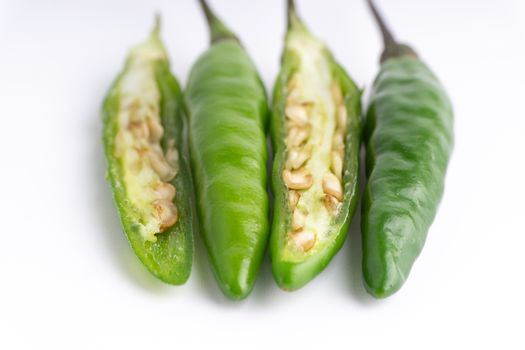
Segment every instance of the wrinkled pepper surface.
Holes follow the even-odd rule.
[[[453,116],[451,104],[443,87],[431,70],[420,60],[411,48],[395,41],[371,1],[368,1],[383,34],[385,48],[382,55],[380,71],[374,82],[369,103],[365,130],[367,183],[362,206],[362,221],[363,271],[365,286],[369,293],[380,298],[389,296],[399,290],[407,278],[414,262],[421,252],[426,239],[428,230],[435,216],[444,188],[445,173],[453,145]]]

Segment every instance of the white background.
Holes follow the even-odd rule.
[[[366,294],[361,283],[358,215],[346,244],[323,274],[294,294],[280,291],[273,281],[267,258],[251,296],[243,302],[230,302],[221,295],[211,274],[201,240],[197,237],[193,272],[186,286],[168,287],[151,276],[134,256],[120,227],[106,181],[101,139],[100,105],[107,89],[122,66],[128,49],[148,35],[155,10],[163,13],[163,35],[171,57],[173,71],[184,85],[192,64],[208,45],[208,34],[195,0],[149,1],[57,1],[0,1],[0,220],[0,349],[151,349],[209,347],[233,349],[332,348],[523,349],[525,319],[524,245],[525,151],[525,66],[525,2],[518,0],[378,1],[398,37],[412,44],[442,80],[454,103],[456,143],[448,174],[446,192],[424,250],[402,291],[386,300],[374,300]],[[380,39],[362,0],[298,0],[299,11],[311,30],[324,40],[361,87],[369,87],[378,69]],[[241,38],[256,63],[269,90],[278,71],[285,24],[284,1],[213,0],[211,5]]]

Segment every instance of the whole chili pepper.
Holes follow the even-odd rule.
[[[157,18],[157,23],[149,39],[131,50],[124,69],[112,86],[103,104],[104,125],[103,138],[108,169],[108,176],[111,183],[113,195],[124,230],[135,253],[149,271],[164,282],[172,284],[183,284],[188,278],[191,270],[193,251],[193,223],[192,186],[183,130],[185,122],[182,94],[176,79],[171,75],[166,51],[159,37],[160,24]]]
[[[444,188],[444,180],[448,162],[453,145],[453,116],[451,104],[444,89],[436,77],[409,46],[396,42],[375,8],[373,2],[369,0],[368,3],[381,30],[385,45],[381,60],[381,69],[375,80],[370,98],[365,129],[367,177],[368,181],[363,200],[362,211],[363,274],[366,288],[370,294],[378,298],[386,297],[396,292],[406,280],[413,264],[423,248],[429,228],[435,216]]]
[[[254,65],[237,38],[215,15],[204,1],[200,1],[208,23],[211,35],[211,47],[201,55],[191,70],[187,86],[186,96],[189,113],[190,150],[197,197],[197,206],[201,229],[213,271],[220,287],[225,295],[233,299],[243,299],[251,292],[264,255],[268,236],[268,206],[266,164],[267,158],[265,131],[268,115],[267,101],[263,85]]]
[[[274,277],[280,287],[286,290],[295,290],[306,284],[324,269],[343,244],[358,201],[359,152],[361,129],[360,113],[361,107],[361,93],[352,80],[335,60],[325,45],[311,34],[297,15],[293,1],[288,1],[288,27],[282,59],[282,68],[274,88],[271,128],[274,156],[272,183],[274,196],[274,213],[270,249]]]

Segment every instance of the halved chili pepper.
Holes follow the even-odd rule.
[[[436,77],[409,46],[397,43],[384,23],[371,0],[367,1],[382,32],[385,47],[381,59],[381,69],[375,80],[370,98],[365,129],[367,169],[368,181],[363,200],[362,216],[363,271],[366,290],[375,297],[386,297],[396,292],[404,283],[425,242],[428,230],[435,216],[444,188],[444,180],[448,162],[453,145],[453,116],[451,104],[443,87]]]
[[[361,124],[360,117],[361,93],[352,80],[335,60],[325,45],[312,35],[297,15],[293,1],[288,1],[288,27],[282,59],[282,68],[274,88],[271,128],[274,156],[272,183],[274,196],[274,213],[270,249],[274,277],[281,288],[288,290],[295,290],[306,284],[324,269],[343,244],[358,201],[358,183]]]
[[[149,39],[133,48],[128,57],[125,67],[112,86],[103,104],[104,125],[103,138],[108,169],[108,176],[111,183],[113,195],[124,230],[135,253],[151,273],[166,283],[183,284],[188,278],[191,270],[193,251],[193,223],[192,186],[183,130],[185,126],[183,100],[179,84],[170,72],[167,54],[159,36],[160,24],[157,18],[157,23]]]
[[[208,23],[211,35],[211,46],[199,58],[192,68],[187,85],[186,96],[189,113],[190,150],[197,197],[197,205],[201,230],[214,274],[224,294],[233,299],[243,299],[251,292],[264,255],[268,236],[268,206],[266,165],[267,157],[265,130],[268,117],[267,100],[263,85],[254,65],[238,39],[212,12],[204,1],[200,1]]]

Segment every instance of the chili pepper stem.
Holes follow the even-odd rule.
[[[293,30],[301,30],[307,32],[309,32],[308,31],[306,27],[300,18],[297,12],[294,0],[288,0],[287,3],[287,27],[288,31]]]
[[[386,47],[398,45],[392,34],[390,30],[386,25],[385,21],[379,13],[373,1],[371,0],[367,0],[367,2],[376,21],[380,29],[383,39],[385,48]]]
[[[152,36],[159,37],[162,24],[162,21],[161,16],[159,12],[158,11],[155,15],[154,25],[153,29],[151,33]]]
[[[391,30],[389,28],[386,24],[384,19],[379,12],[373,0],[366,0],[376,22],[380,29],[383,40],[384,49],[381,58],[380,62],[382,63],[390,58],[406,56],[412,56],[417,57],[416,52],[412,48],[407,45],[397,42],[392,34]]]
[[[293,21],[293,17],[297,17],[297,14],[294,0],[288,0],[287,3],[287,15],[288,21],[287,25],[289,30],[292,25]]]
[[[219,19],[211,9],[206,0],[198,0],[205,15],[208,25],[210,32],[211,37],[210,41],[212,45],[213,44],[223,40],[233,40],[239,43],[240,42],[236,35]]]

